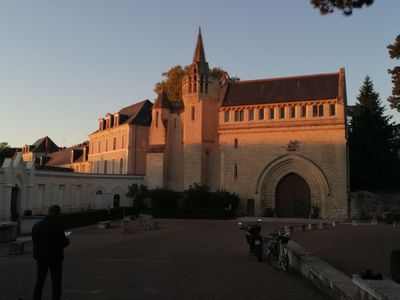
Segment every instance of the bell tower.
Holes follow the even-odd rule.
[[[220,92],[220,86],[219,79],[213,76],[206,60],[201,29],[199,28],[192,64],[187,69],[182,84],[182,96],[184,104],[184,115],[183,119],[184,123],[183,139],[184,149],[184,188],[186,189],[195,182],[219,187],[218,171],[219,165],[218,126],[218,100]]]

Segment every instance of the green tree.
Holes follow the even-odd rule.
[[[350,184],[352,190],[359,190],[364,189],[373,191],[380,190],[391,190],[400,188],[399,179],[397,172],[400,165],[399,158],[399,126],[391,122],[391,116],[385,116],[383,107],[379,98],[379,94],[374,91],[373,83],[367,75],[364,81],[363,85],[357,98],[358,102],[352,111],[349,132]]]
[[[183,66],[178,65],[171,68],[166,72],[163,72],[162,75],[165,79],[155,84],[154,92],[159,93],[163,88],[165,92],[166,91],[168,98],[173,101],[182,99],[182,93],[181,95],[182,87],[182,81],[183,77],[186,73],[189,66]],[[219,79],[225,74],[228,73],[219,67],[215,67],[210,70],[211,75]],[[237,76],[235,79],[238,80]]]
[[[397,66],[392,69],[387,70],[388,71],[390,75],[391,73],[393,86],[392,91],[392,95],[388,98],[391,108],[398,109],[396,110],[400,112],[400,66]],[[394,43],[387,46],[389,50],[389,54],[392,59],[399,59],[400,57],[400,35],[398,35]]]
[[[314,8],[315,8],[319,9],[321,14],[324,15],[331,13],[332,13],[336,10],[341,10],[344,15],[348,16],[352,14],[354,9],[362,8],[364,5],[368,6],[373,4],[374,0],[312,0],[310,1]]]

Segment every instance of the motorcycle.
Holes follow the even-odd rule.
[[[249,245],[249,253],[252,255],[256,256],[258,261],[261,262],[263,261],[263,239],[261,235],[260,236],[261,230],[261,225],[259,224],[248,224],[246,225],[240,222],[238,223],[240,230],[245,230],[246,234],[246,240]]]

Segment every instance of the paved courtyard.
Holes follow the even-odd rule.
[[[103,230],[91,227],[73,231],[70,245],[65,252],[63,287],[63,299],[219,299],[328,299],[321,292],[295,272],[284,273],[272,269],[265,263],[258,263],[254,257],[249,257],[243,231],[238,230],[236,221],[178,220],[160,219],[160,229],[153,231],[142,231],[131,234],[121,234],[121,229],[117,227]],[[0,299],[30,299],[35,277],[35,265],[32,256],[31,244],[27,246],[27,253],[21,256],[8,256],[4,244],[0,249]],[[263,224],[263,233],[267,234],[274,223]],[[50,288],[48,279],[44,299],[50,299]]]
[[[392,225],[384,224],[371,225],[361,224],[354,226],[350,224],[341,224],[336,227],[330,229],[307,231],[303,232],[299,231],[292,234],[292,238],[306,249],[311,251],[315,255],[338,269],[350,277],[354,274],[362,273],[367,269],[371,269],[375,272],[381,272],[386,278],[390,278],[390,260],[391,250],[400,249],[400,226],[394,227]]]

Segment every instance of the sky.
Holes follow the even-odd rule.
[[[388,70],[400,62],[390,59],[386,48],[400,33],[400,0],[376,0],[372,6],[355,11],[351,17],[345,17],[339,12],[324,17],[306,0],[204,0],[200,1],[184,0],[108,0],[36,0],[0,0],[0,142],[7,142],[14,147],[32,144],[41,137],[48,136],[59,146],[71,146],[89,139],[88,135],[97,129],[98,119],[144,99],[154,100],[156,96],[153,90],[155,83],[163,79],[161,74],[173,66],[191,64],[199,26],[201,26],[206,57],[210,67],[221,67],[231,75],[245,80],[338,72],[340,67],[345,67],[348,103],[354,104],[365,76],[369,75],[384,105],[393,88]],[[394,115],[393,121],[400,122],[400,113],[388,108],[385,113]]]

